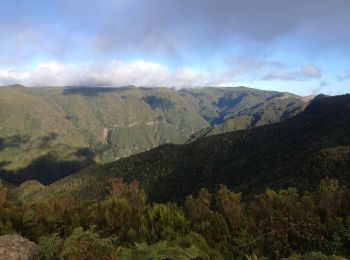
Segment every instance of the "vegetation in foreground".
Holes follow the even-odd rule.
[[[296,188],[285,189],[277,192],[269,189],[248,201],[242,201],[240,193],[234,193],[222,184],[214,195],[203,189],[195,196],[188,196],[183,207],[173,204],[148,204],[145,194],[136,181],[126,185],[120,178],[110,179],[109,186],[110,195],[106,200],[77,202],[69,195],[64,195],[53,200],[46,200],[33,204],[16,203],[6,200],[6,187],[0,186],[0,235],[17,233],[39,244],[42,259],[233,259],[278,259],[282,258],[297,259],[342,259],[350,254],[350,191],[344,186],[339,185],[338,181],[327,178],[322,180],[317,190],[300,194]],[[339,255],[329,257],[325,255]]]

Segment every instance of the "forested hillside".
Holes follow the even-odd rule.
[[[139,88],[135,87],[111,88],[62,88],[56,87],[32,88],[17,85],[0,88],[0,177],[18,185],[27,179],[35,179],[44,184],[48,184],[92,164],[109,162],[117,160],[123,157],[142,152],[162,144],[169,143],[181,144],[187,141],[189,136],[208,126],[211,122],[221,122],[221,119],[249,111],[254,114],[254,106],[262,106],[273,103],[279,111],[290,110],[284,104],[290,104],[298,110],[302,110],[305,103],[300,97],[291,94],[242,88],[208,88],[188,90],[177,90],[166,88]],[[278,120],[279,116],[270,115],[272,120],[264,119],[264,123]],[[247,127],[243,124],[240,128]],[[283,101],[283,105],[278,102]]]
[[[179,90],[180,95],[185,98],[204,119],[211,124],[222,124],[226,119],[238,116],[247,115],[253,115],[258,112],[264,110],[275,110],[276,114],[281,113],[277,110],[286,110],[285,117],[287,118],[290,111],[308,102],[304,98],[290,93],[271,91],[267,91],[242,87],[220,87],[216,88],[210,87],[205,87],[203,88],[195,88]]]
[[[330,97],[318,97],[302,113],[284,122],[243,131],[232,132],[200,139],[187,145],[179,145],[167,144],[143,153],[119,160],[105,165],[89,167],[80,172],[52,184],[34,196],[39,199],[50,194],[58,194],[68,192],[78,199],[91,199],[102,198],[108,194],[107,185],[109,178],[120,177],[127,181],[138,180],[152,201],[164,202],[169,201],[183,202],[186,196],[195,192],[202,188],[213,190],[220,184],[224,184],[235,191],[243,192],[247,196],[261,192],[268,188],[282,188],[290,186],[295,186],[302,190],[311,189],[317,185],[321,179],[327,176],[337,179],[342,183],[350,184],[350,112],[350,95]]]
[[[240,130],[249,129],[259,126],[281,122],[302,112],[313,98],[312,96],[306,97],[302,99],[300,97],[286,93],[282,93],[269,97],[263,102],[259,103],[249,102],[249,99],[252,99],[253,93],[247,91],[241,96],[236,97],[236,99],[240,99],[244,104],[244,100],[247,99],[243,109],[234,111],[228,108],[224,108],[219,118],[214,120],[220,124],[213,124],[191,135],[188,142],[191,142],[200,138],[217,134]]]

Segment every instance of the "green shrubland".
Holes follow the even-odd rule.
[[[109,186],[110,195],[102,201],[77,201],[67,194],[53,200],[45,200],[35,203],[15,203],[4,199],[7,190],[1,185],[0,192],[1,205],[0,212],[0,235],[17,233],[39,244],[42,259],[264,259],[341,259],[350,255],[350,192],[346,187],[339,184],[336,180],[324,178],[315,191],[300,193],[295,187],[276,191],[269,189],[249,200],[243,199],[241,193],[235,193],[222,184],[215,193],[211,193],[205,189],[200,190],[196,196],[188,196],[183,206],[172,203],[161,204],[148,202],[145,194],[136,181],[126,185],[121,179],[111,179]]]

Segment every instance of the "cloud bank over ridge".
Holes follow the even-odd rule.
[[[118,60],[114,60],[103,64],[85,65],[77,66],[73,64],[62,64],[55,62],[41,63],[33,69],[22,71],[0,70],[0,85],[21,84],[28,86],[124,86],[128,85],[147,86],[172,86],[176,87],[189,86],[189,87],[198,86],[228,84],[228,82],[224,82],[226,76],[222,75],[216,75],[194,71],[189,68],[183,68],[173,71],[163,65],[157,63],[140,60],[129,64]]]
[[[188,0],[184,1],[172,0],[77,0],[53,1],[33,0],[24,1],[2,0],[0,4],[0,85],[18,83],[31,86],[52,85],[112,85],[116,86],[128,84],[149,85],[187,86],[228,84],[235,85],[246,82],[256,87],[272,88],[284,91],[297,92],[317,86],[323,82],[328,82],[324,89],[342,93],[347,92],[350,77],[346,76],[350,66],[347,58],[350,54],[349,8],[350,4],[349,0],[321,0],[315,1],[293,0],[245,0]]]

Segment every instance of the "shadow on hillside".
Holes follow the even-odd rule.
[[[0,151],[6,148],[11,147],[19,147],[24,144],[28,142],[30,140],[30,136],[22,135],[14,135],[12,136],[7,137],[3,138],[0,138]]]
[[[9,162],[0,162],[0,178],[17,185],[19,185],[24,182],[28,180],[33,179],[38,181],[45,185],[51,184],[53,182],[65,177],[78,171],[94,163],[94,153],[87,148],[81,148],[76,151],[75,155],[79,158],[79,160],[75,160],[59,161],[50,154],[38,158],[30,163],[27,167],[14,171],[10,171],[3,169]]]
[[[174,103],[171,102],[171,100],[165,97],[153,96],[148,96],[141,99],[148,104],[149,104],[152,109],[152,110],[159,109],[172,109],[170,108],[174,107]]]
[[[225,96],[221,97],[218,101],[212,103],[216,106],[220,108],[230,108],[235,106],[239,104],[248,94],[246,93],[242,93],[242,94],[236,97],[229,96]]]
[[[48,148],[50,146],[50,142],[56,140],[58,136],[58,134],[56,133],[49,133],[49,134],[45,136],[41,136],[40,139],[39,148],[42,149]]]
[[[1,172],[1,168],[6,166],[11,163],[8,161],[1,161],[0,164],[0,170]]]
[[[63,90],[63,95],[81,95],[91,97],[95,97],[101,94],[113,92],[118,92],[123,91],[127,89],[134,88],[131,86],[128,86],[124,87],[117,87],[119,88],[113,87],[83,87],[67,88]]]
[[[218,101],[211,103],[215,106],[221,109],[224,109],[220,114],[219,116],[210,121],[210,124],[215,124],[213,125],[221,124],[225,121],[226,111],[227,110],[231,109],[231,108],[236,106],[242,102],[244,98],[249,94],[245,93],[242,93],[242,94],[236,97],[229,96],[225,96],[221,97]]]

